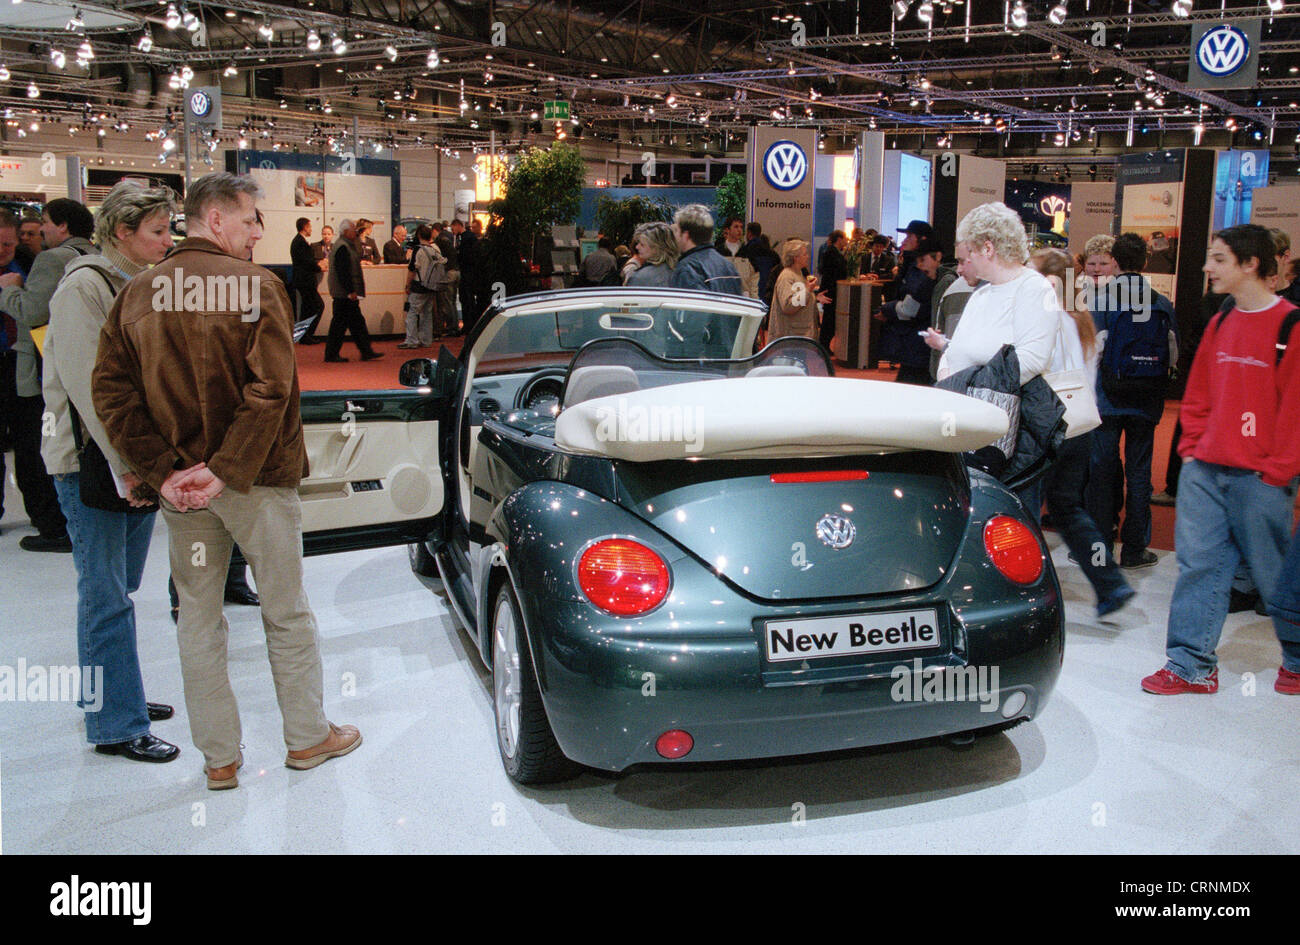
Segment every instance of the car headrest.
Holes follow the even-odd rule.
[[[630,393],[640,389],[640,384],[634,371],[626,365],[591,365],[576,368],[570,375],[565,388],[564,407],[569,407],[593,398]]]
[[[760,365],[749,370],[744,376],[748,377],[781,376],[805,376],[807,371],[796,365]]]

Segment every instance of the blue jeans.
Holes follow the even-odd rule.
[[[1128,583],[1120,571],[1112,555],[1110,543],[1102,534],[1084,507],[1084,489],[1089,475],[1090,443],[1088,434],[1063,441],[1057,458],[1043,480],[1047,505],[1055,527],[1076,559],[1097,594],[1099,603],[1105,602],[1128,587]]]
[[[1267,485],[1252,471],[1188,460],[1184,462],[1180,477],[1175,538],[1179,576],[1173,593],[1167,630],[1167,668],[1186,681],[1200,682],[1217,666],[1216,649],[1228,611],[1230,588],[1237,565],[1244,560],[1265,602],[1272,602],[1290,532],[1295,490]]]
[[[1092,431],[1091,463],[1087,487],[1087,509],[1103,536],[1109,541],[1117,524],[1121,504],[1126,511],[1120,538],[1123,544],[1122,558],[1140,555],[1149,545],[1151,524],[1150,501],[1152,493],[1151,474],[1155,423],[1146,417],[1122,415],[1103,417],[1102,426]],[[1120,435],[1124,436],[1124,460],[1120,460]],[[1120,483],[1127,480],[1127,498]]]
[[[139,588],[156,514],[132,514],[104,511],[88,507],[80,500],[78,472],[54,476],[55,488],[68,526],[78,578],[77,640],[81,667],[103,667],[103,685],[98,712],[83,704],[88,742],[95,744],[110,744],[130,740],[151,731],[137,650],[134,604],[129,596]]]
[[[1274,620],[1275,630],[1283,649],[1283,667],[1292,672],[1300,672],[1300,530],[1292,538],[1283,561],[1273,596],[1269,601],[1269,611]]]

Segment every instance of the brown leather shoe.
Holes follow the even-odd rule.
[[[306,770],[317,766],[332,758],[345,755],[354,750],[362,741],[361,732],[353,725],[338,726],[330,722],[330,733],[324,741],[308,749],[287,752],[285,763],[287,767],[299,770]]]
[[[207,779],[207,786],[209,790],[219,790],[232,789],[238,787],[237,772],[243,763],[242,750],[238,755],[236,761],[230,764],[214,768],[205,768]]]

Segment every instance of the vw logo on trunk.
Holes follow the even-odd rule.
[[[826,514],[818,521],[815,528],[818,538],[826,545],[837,550],[849,547],[856,537],[856,528],[852,521],[846,517],[836,514]]]
[[[1233,26],[1225,24],[1210,30],[1203,34],[1196,46],[1195,57],[1198,64],[1204,72],[1212,76],[1221,77],[1233,74],[1245,63],[1250,49],[1249,40],[1243,31]]]
[[[763,163],[764,174],[771,185],[780,190],[790,190],[799,186],[805,177],[808,170],[808,160],[802,148],[791,140],[781,140],[771,145],[765,153]]]

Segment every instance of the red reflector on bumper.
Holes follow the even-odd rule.
[[[656,740],[655,747],[657,752],[666,759],[675,759],[683,757],[693,749],[693,737],[687,732],[680,730],[671,730],[664,733]]]
[[[772,473],[769,480],[773,483],[794,483],[854,481],[865,480],[869,478],[869,472],[864,470],[828,470],[820,471],[789,473]]]

